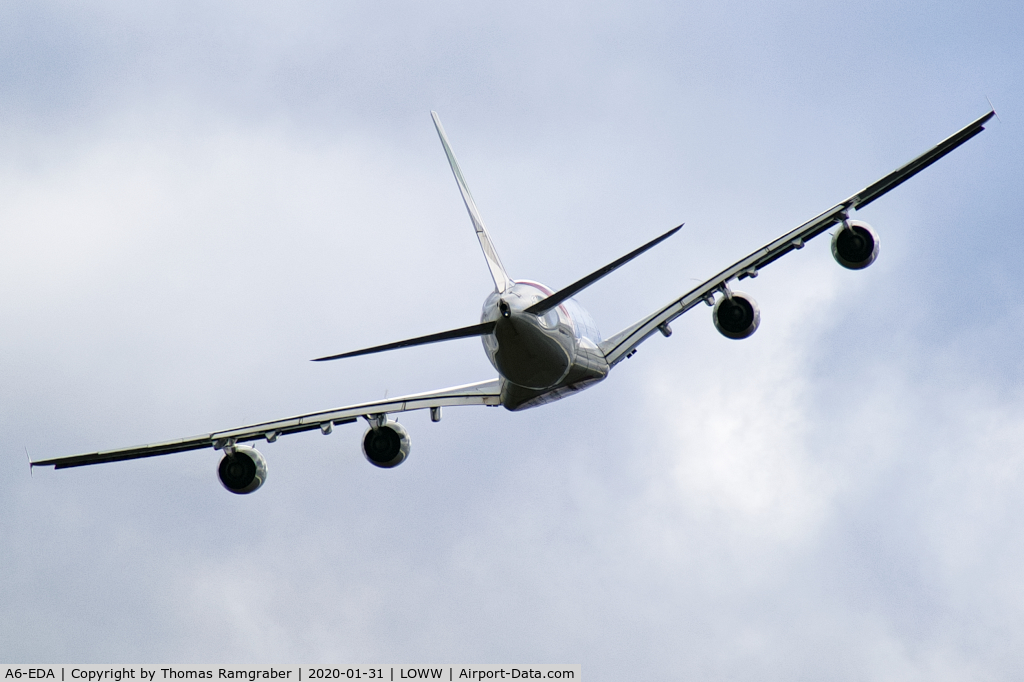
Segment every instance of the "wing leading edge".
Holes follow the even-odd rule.
[[[495,379],[429,392],[404,396],[327,410],[186,438],[126,448],[76,455],[31,462],[32,466],[52,466],[59,469],[149,457],[208,448],[220,449],[239,443],[263,440],[274,442],[279,436],[319,429],[325,435],[332,432],[333,426],[351,423],[362,417],[368,419],[380,415],[432,408],[471,405],[500,405],[500,380]]]
[[[641,343],[660,329],[667,329],[666,325],[703,301],[712,306],[715,293],[724,290],[730,281],[756,276],[762,268],[791,251],[803,248],[805,243],[846,219],[849,211],[862,208],[917,174],[984,130],[984,126],[995,114],[994,109],[966,126],[921,155],[840,203],[764,246],[701,284],[653,314],[616,334],[600,344],[609,366],[613,366],[630,354]]]

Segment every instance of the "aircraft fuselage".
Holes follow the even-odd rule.
[[[549,403],[597,383],[607,375],[609,367],[598,347],[601,337],[590,315],[572,298],[540,316],[525,311],[533,304],[552,295],[552,291],[541,284],[526,280],[515,282],[502,293],[494,292],[485,301],[480,322],[495,322],[494,331],[481,337],[489,360],[502,378],[501,398],[503,406],[514,411]]]

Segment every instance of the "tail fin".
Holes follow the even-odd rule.
[[[466,183],[454,154],[451,149],[442,125],[436,112],[431,111],[431,115],[463,198],[489,268],[497,291],[502,293],[510,287],[512,282],[506,274],[503,266],[491,242],[469,189]]]

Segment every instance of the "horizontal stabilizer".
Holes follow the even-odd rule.
[[[434,343],[449,340],[477,336],[482,336],[493,332],[495,321],[485,323],[401,341],[331,356],[318,358],[313,360],[319,362],[358,356],[396,349]]]
[[[613,262],[527,308],[526,312],[537,315],[541,315],[560,304],[574,295],[663,241],[677,232],[684,226],[681,224],[655,239]]]

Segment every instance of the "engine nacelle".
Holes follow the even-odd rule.
[[[834,233],[831,245],[832,252],[836,261],[845,268],[856,270],[866,268],[878,258],[880,241],[878,236],[869,224],[861,221],[848,220],[849,229],[845,226]]]
[[[364,435],[362,445],[365,457],[373,465],[383,468],[392,468],[404,462],[411,450],[411,441],[407,430],[397,422],[389,420],[377,428],[369,427]]]
[[[267,479],[267,464],[262,454],[254,448],[242,445],[236,445],[226,449],[218,468],[218,475],[223,486],[229,491],[236,494],[246,494],[256,491]]]
[[[731,339],[744,339],[752,335],[759,328],[760,314],[756,301],[747,294],[734,290],[729,297],[723,296],[716,302],[712,314],[715,327],[721,334]]]

